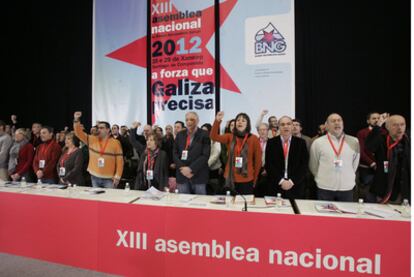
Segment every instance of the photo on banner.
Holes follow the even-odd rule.
[[[255,0],[253,6],[250,0],[227,0],[220,3],[220,20],[222,24],[220,30],[220,55],[221,65],[220,74],[222,90],[220,96],[221,110],[225,111],[224,121],[232,119],[240,112],[247,112],[254,124],[257,120],[262,110],[265,109],[269,111],[268,116],[274,115],[278,118],[283,115],[295,117],[295,62],[294,19],[294,0]],[[263,120],[267,123],[267,116]]]
[[[192,111],[197,112],[200,118],[200,123],[212,122],[215,114],[215,84],[214,35],[215,31],[214,18],[214,0],[172,1],[152,0],[150,9],[151,21],[150,31],[151,41],[151,84],[150,93],[151,97],[149,105],[152,124],[163,126],[173,123],[178,120],[183,121],[187,112]]]
[[[107,121],[111,123],[120,125],[129,124],[136,120],[143,122],[147,122],[147,60],[146,56],[147,46],[147,1],[124,0],[120,1],[114,0],[94,0],[93,57],[92,108],[92,121],[93,125],[97,120]]]

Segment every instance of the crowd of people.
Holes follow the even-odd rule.
[[[267,122],[263,121],[268,112],[264,109],[253,126],[247,113],[241,113],[225,124],[224,131],[221,131],[224,112],[218,112],[213,123],[200,124],[197,112],[188,112],[185,116],[185,122],[179,121],[165,127],[145,125],[135,122],[130,127],[113,125],[101,120],[87,132],[81,122],[82,112],[74,112],[73,131],[68,128],[56,133],[53,128],[34,122],[31,129],[20,128],[15,115],[11,116],[10,125],[0,120],[0,179],[4,181],[20,181],[24,178],[28,182],[41,182],[45,184],[60,184],[113,188],[123,188],[127,182],[132,189],[145,190],[152,187],[162,190],[177,190],[181,193],[208,194],[225,194],[228,190],[233,194],[253,194],[260,197],[280,194],[287,199],[313,199],[343,201],[353,201],[363,197],[367,202],[384,203],[401,203],[403,199],[410,199],[410,141],[406,131],[405,117],[374,112],[367,114],[367,127],[359,131],[356,137],[345,134],[343,117],[335,113],[329,115],[324,123],[319,126],[317,135],[312,138],[302,134],[302,121],[286,116],[269,116]],[[256,128],[257,136],[252,128]]]

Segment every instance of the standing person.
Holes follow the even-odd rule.
[[[185,114],[186,130],[183,130],[177,134],[174,144],[173,157],[176,168],[176,182],[180,193],[185,193],[206,194],[206,185],[209,179],[209,174],[208,161],[210,154],[210,139],[208,133],[200,128],[198,128],[199,120],[197,113],[193,112],[189,112]]]
[[[268,192],[268,187],[267,172],[265,168],[265,159],[266,149],[267,143],[269,139],[268,137],[269,125],[266,123],[261,123],[258,128],[259,140],[260,145],[262,152],[262,160],[261,169],[259,173],[258,180],[255,189],[255,196],[260,197],[264,197],[267,192]]]
[[[209,175],[209,179],[207,189],[207,193],[211,195],[214,195],[222,192],[222,188],[220,186],[219,173],[219,169],[220,169],[222,165],[220,159],[221,148],[221,144],[212,140],[211,141],[211,149],[210,156],[208,161],[208,165],[210,170]],[[210,134],[212,128],[211,124],[207,123],[206,123],[201,126],[202,129],[206,131]]]
[[[173,128],[170,124],[165,127],[166,133],[162,140],[162,149],[166,152],[168,159],[169,177],[175,177],[175,165],[173,159],[174,136],[173,132]]]
[[[83,114],[80,112],[74,112],[74,132],[77,137],[89,147],[89,158],[88,171],[91,175],[92,186],[97,187],[114,188],[118,186],[123,172],[123,157],[122,148],[120,142],[110,136],[110,126],[108,122],[101,121],[97,124],[98,130],[98,135],[94,136],[86,134],[81,127],[80,118]]]
[[[14,134],[16,130],[20,127],[20,125],[17,120],[17,115],[13,114],[12,116],[11,114],[11,122],[10,120],[11,130],[13,134]]]
[[[306,167],[305,188],[305,192],[304,197],[307,199],[316,199],[316,193],[317,189],[316,184],[312,175],[310,172],[309,167]],[[303,127],[302,126],[302,122],[298,119],[293,119],[293,124],[292,135],[299,138],[303,139],[306,143],[307,150],[309,155],[310,148],[313,141],[311,140],[313,139],[308,136],[304,135],[302,132]]]
[[[310,147],[312,142],[312,140],[310,137],[303,134],[302,133],[302,124],[300,120],[298,119],[293,119],[293,124],[292,135],[294,136],[302,139],[305,140],[308,152],[310,151]]]
[[[278,126],[279,124],[280,135],[269,140],[266,147],[266,160],[265,165],[269,183],[269,192],[271,195],[275,195],[280,192],[284,198],[295,199],[304,199],[304,194],[307,168],[309,157],[307,148],[304,140],[293,135],[293,120],[287,116],[283,116],[279,119]]]
[[[251,125],[249,116],[247,114],[243,113],[238,114],[235,119],[235,128],[232,134],[227,134],[219,135],[220,124],[224,116],[224,112],[218,112],[210,134],[211,139],[227,145],[228,153],[228,160],[224,175],[226,179],[225,182],[225,189],[227,188],[241,194],[253,194],[257,179],[262,163],[262,152],[260,148],[260,144],[258,139],[255,135],[251,134]]]
[[[138,163],[137,175],[136,178],[135,188],[139,190],[146,190],[152,186],[160,190],[164,190],[164,188],[168,186],[168,160],[167,155],[164,151],[160,149],[161,145],[161,137],[154,133],[150,133],[147,137],[147,142],[146,147],[142,154]]]
[[[380,114],[376,112],[372,112],[367,115],[367,122],[368,126],[358,131],[357,136],[360,145],[361,157],[359,166],[358,170],[359,176],[359,192],[365,199],[373,182],[377,166],[375,160],[374,154],[368,150],[365,146],[366,139],[375,126],[377,126],[378,121],[380,118]],[[381,128],[381,132],[385,134],[387,133],[385,129]]]
[[[268,133],[268,138],[272,138],[277,136],[278,134],[279,136],[279,130],[278,121],[276,116],[270,116],[268,119],[268,124],[269,128]],[[256,129],[258,129],[260,125],[263,121],[264,116],[268,114],[268,110],[262,110],[260,115],[256,123]]]
[[[54,138],[54,131],[52,127],[47,126],[43,126],[40,132],[40,136],[42,143],[37,147],[35,156],[33,162],[33,170],[36,175],[37,179],[42,181],[42,183],[49,184],[56,184],[57,180],[57,174],[55,169],[59,158],[61,154],[61,148]]]
[[[174,138],[176,137],[178,133],[185,129],[185,125],[184,122],[180,121],[176,121],[174,124],[174,130],[173,135],[174,133]]]
[[[68,133],[65,137],[65,147],[63,152],[58,162],[57,167],[57,172],[59,176],[59,183],[64,184],[80,185],[82,186],[84,185],[83,170],[83,155],[82,151],[79,147],[80,143],[79,139],[72,133]]]
[[[34,146],[35,150],[42,142],[40,136],[40,132],[42,128],[42,124],[36,122],[32,124],[32,131],[30,143]]]
[[[369,201],[381,203],[401,203],[403,199],[411,200],[411,191],[410,172],[411,168],[410,153],[410,140],[406,133],[406,125],[405,118],[400,115],[394,115],[382,114],[376,125],[368,135],[366,139],[365,145],[368,151],[374,153],[375,161],[377,168],[375,172],[374,181],[370,188]],[[381,133],[381,126],[385,123],[388,134]]]
[[[9,152],[11,147],[13,143],[13,141],[10,135],[6,133],[6,126],[5,122],[0,120],[0,180],[7,181],[9,176],[8,171]]]
[[[329,115],[326,121],[327,134],[315,140],[311,145],[309,167],[314,176],[317,187],[317,196],[319,200],[341,201],[348,202],[353,201],[353,189],[355,186],[355,173],[358,167],[360,152],[359,143],[356,137],[344,134],[344,125],[342,117],[338,114],[334,113]]]
[[[8,168],[10,176],[13,181],[19,181],[23,176],[27,182],[33,182],[32,173],[32,164],[34,156],[34,150],[33,145],[29,142],[29,138],[28,134],[25,129],[19,127],[15,132],[14,142],[10,150],[10,155]]]

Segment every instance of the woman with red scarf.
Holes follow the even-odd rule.
[[[261,168],[262,158],[262,152],[258,138],[253,134],[251,134],[251,125],[249,116],[247,114],[243,113],[238,114],[235,119],[235,127],[232,133],[227,133],[219,136],[219,132],[220,124],[224,116],[224,112],[219,112],[217,115],[210,134],[211,139],[226,145],[228,150],[228,158],[225,170],[224,177],[226,178],[225,185],[225,190],[236,191],[241,194],[252,194]]]

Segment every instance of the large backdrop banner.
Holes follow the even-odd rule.
[[[294,78],[294,0],[265,1],[233,0],[220,1],[217,8],[214,0],[195,0],[191,1],[179,0],[151,0],[147,8],[147,1],[115,0],[95,0],[93,107],[93,120],[106,120],[111,123],[128,124],[135,120],[164,126],[184,119],[185,112],[194,111],[200,115],[200,123],[213,122],[216,111],[225,110],[225,119],[231,119],[239,112],[247,112],[255,122],[262,109],[267,109],[271,115],[294,115],[295,97]],[[146,16],[148,11],[150,16],[148,22]]]
[[[220,31],[221,82],[222,92],[220,97],[221,110],[225,111],[225,119],[233,119],[238,112],[247,112],[254,123],[263,109],[269,110],[269,115],[276,115],[279,119],[281,115],[295,116],[295,69],[294,16],[294,0],[254,0],[233,0],[231,10],[220,8],[220,20],[223,21]]]

